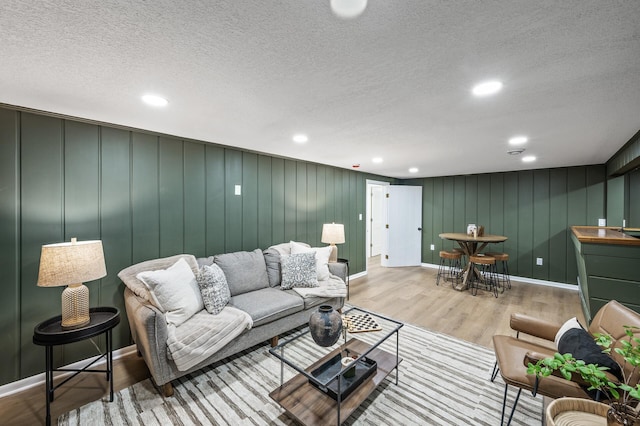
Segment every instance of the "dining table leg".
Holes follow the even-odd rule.
[[[480,273],[470,260],[471,256],[481,252],[485,248],[488,243],[484,241],[479,247],[477,242],[471,241],[457,241],[460,247],[468,258],[467,264],[463,272],[463,278],[460,284],[452,286],[455,290],[462,291],[468,289],[471,281],[481,277]]]

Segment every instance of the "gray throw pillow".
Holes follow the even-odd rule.
[[[230,293],[226,278],[221,268],[215,264],[210,265],[204,265],[200,270],[196,277],[202,296],[205,308],[211,314],[215,315],[221,312],[230,300]]]
[[[269,281],[264,257],[261,249],[256,249],[251,252],[242,251],[217,255],[214,256],[214,261],[224,272],[232,296],[260,289],[269,287]]]
[[[263,252],[266,265],[269,284],[272,287],[278,287],[281,283],[281,255],[278,251],[273,248],[269,248],[263,251]]]
[[[317,277],[315,252],[308,252],[281,256],[282,275],[281,288],[286,290],[295,287],[319,287]]]

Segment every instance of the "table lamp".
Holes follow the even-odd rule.
[[[62,293],[62,328],[70,329],[84,326],[90,322],[89,309],[89,290],[82,282],[92,281],[107,276],[102,243],[100,240],[88,241],[78,241],[73,237],[70,242],[51,244],[42,246],[37,285],[42,287],[59,286],[67,286]]]
[[[337,258],[338,250],[336,244],[340,244],[345,243],[344,224],[339,224],[332,223],[330,224],[323,224],[321,242],[329,244],[332,248],[331,254],[329,258],[329,262],[337,262]]]

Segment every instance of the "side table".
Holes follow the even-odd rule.
[[[106,378],[110,385],[110,401],[113,402],[113,389],[112,330],[120,321],[119,309],[111,307],[98,307],[90,309],[90,323],[85,326],[73,329],[63,329],[61,325],[61,315],[51,318],[40,323],[34,327],[33,344],[45,346],[46,368],[46,425],[50,426],[51,422],[50,404],[54,399],[54,391],[81,372],[89,372],[106,373]],[[102,334],[106,333],[106,352],[96,357],[82,369],[53,369],[53,347],[80,341]],[[55,387],[53,381],[53,371],[75,372]],[[88,369],[104,356],[106,360],[106,370]]]
[[[345,282],[347,289],[347,300],[349,300],[349,260],[345,258],[337,258],[337,262],[346,264],[346,270],[347,268],[346,275],[346,282]]]

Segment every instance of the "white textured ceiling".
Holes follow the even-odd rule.
[[[357,19],[343,20],[332,15],[328,0],[129,0],[1,0],[0,5],[0,103],[26,107],[347,168],[358,162],[360,170],[398,178],[412,177],[407,168],[419,167],[418,176],[452,175],[603,163],[640,129],[640,1],[636,0],[482,0],[370,0],[366,11]],[[530,136],[525,152],[539,158],[534,164],[523,164],[518,157],[506,155],[508,138],[519,133]],[[491,98],[473,98],[469,92],[473,84],[493,77],[504,82],[503,92]],[[171,102],[163,110],[142,105],[140,95],[151,92],[163,95]],[[308,133],[310,141],[302,146],[291,141],[293,133]],[[385,158],[382,164],[372,164],[374,155]]]

